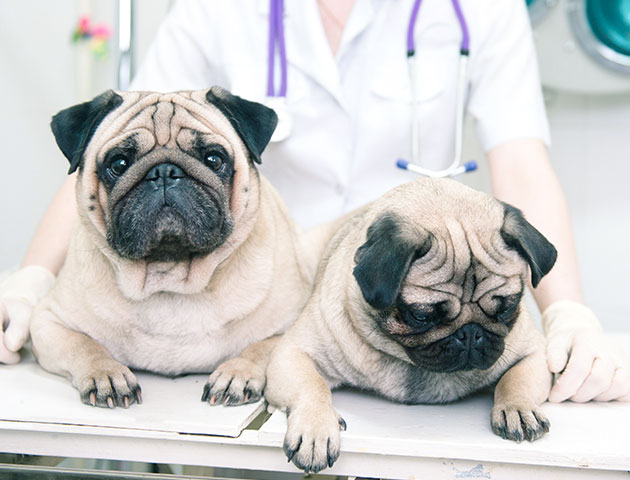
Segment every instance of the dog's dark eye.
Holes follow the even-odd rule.
[[[204,163],[214,171],[217,172],[220,170],[224,163],[222,157],[215,153],[210,153],[206,155],[205,154]]]
[[[118,176],[122,175],[126,171],[129,166],[129,162],[126,156],[118,155],[112,159],[109,168],[113,175]]]
[[[408,306],[405,310],[405,319],[408,324],[413,327],[419,332],[427,331],[439,323],[444,314],[445,302],[439,302],[435,304],[416,304]]]
[[[520,302],[521,298],[521,294],[512,294],[514,295],[500,296],[496,296],[492,298],[498,303],[498,307],[495,315],[498,320],[502,322],[507,322],[512,319],[516,312]]]
[[[431,312],[428,312],[424,310],[413,310],[410,312],[415,322],[422,323],[427,323],[431,321],[433,316]]]

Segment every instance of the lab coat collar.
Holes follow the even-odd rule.
[[[375,13],[374,0],[356,0],[347,23],[344,30],[337,54],[337,58],[340,60],[347,51],[350,44],[371,24],[374,19]]]
[[[322,24],[316,0],[285,0],[285,8],[284,19],[287,62],[311,78],[329,93],[343,106],[341,82],[337,60],[343,56],[354,39],[364,31],[374,18],[375,12],[373,0],[356,0],[343,34],[336,58],[332,55]],[[258,13],[268,18],[270,10],[269,0],[258,0]],[[291,79],[289,75],[287,88],[291,89]]]

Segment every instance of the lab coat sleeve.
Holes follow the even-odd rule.
[[[131,84],[131,90],[147,90],[164,92],[180,90],[193,90],[206,88],[213,85],[227,86],[221,63],[221,56],[219,52],[219,40],[216,35],[216,30],[212,28],[212,2],[196,0],[180,0],[174,4],[159,28],[157,35]]]
[[[489,0],[476,8],[474,14],[477,20],[471,27],[470,86],[468,104],[468,111],[476,120],[479,139],[485,152],[502,143],[519,138],[540,138],[545,144],[550,145],[549,128],[543,98],[533,37],[525,2],[521,0]]]

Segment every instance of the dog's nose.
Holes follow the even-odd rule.
[[[455,337],[459,340],[464,344],[470,345],[472,347],[480,346],[484,340],[484,335],[483,328],[479,325],[475,323],[469,323],[464,326],[455,332]]]
[[[153,182],[156,188],[173,186],[180,179],[185,177],[186,175],[182,169],[176,165],[171,163],[163,163],[155,166],[149,170],[145,177],[145,180]]]

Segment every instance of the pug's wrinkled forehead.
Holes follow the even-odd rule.
[[[59,148],[69,161],[71,173],[94,158],[105,142],[128,128],[143,128],[151,132],[156,142],[166,142],[173,137],[172,129],[177,127],[183,117],[175,111],[186,112],[193,118],[192,129],[199,125],[216,133],[220,132],[235,149],[243,146],[250,160],[260,164],[260,157],[277,124],[277,116],[273,110],[262,105],[231,94],[220,87],[213,87],[206,90],[165,93],[145,92],[117,92],[110,90],[89,101],[65,109],[53,116],[51,126]]]
[[[374,203],[373,214],[365,220],[369,226],[365,232],[365,242],[356,252],[354,274],[368,303],[376,309],[390,308],[401,291],[405,301],[413,302],[412,297],[422,290],[424,302],[438,302],[456,299],[458,304],[478,301],[482,296],[504,286],[507,295],[520,292],[527,283],[527,265],[530,269],[532,286],[536,287],[543,276],[551,269],[556,258],[555,248],[525,219],[520,211],[487,195],[447,179],[420,179],[394,189]]]
[[[155,149],[164,148],[178,149],[192,154],[205,143],[220,144],[235,161],[247,161],[247,155],[241,138],[220,109],[208,103],[203,91],[161,94],[148,92],[118,92],[123,100],[120,106],[103,120],[86,149],[84,156],[84,162],[101,162],[108,151],[117,146],[124,149],[133,150],[136,156],[143,156]]]

